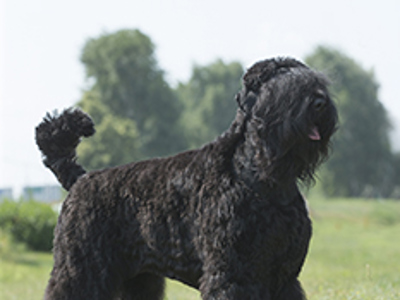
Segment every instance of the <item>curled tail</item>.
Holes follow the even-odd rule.
[[[76,162],[76,148],[80,141],[81,137],[89,137],[95,133],[94,124],[91,118],[79,109],[67,109],[59,115],[55,114],[54,116],[47,114],[43,121],[36,128],[36,142],[43,155],[43,162],[56,176],[58,180],[66,190],[69,190],[79,177],[86,173],[82,166]]]

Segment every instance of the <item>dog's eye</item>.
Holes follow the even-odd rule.
[[[322,98],[318,98],[314,100],[312,106],[313,104],[313,108],[317,111],[320,111],[325,107],[327,103],[326,99]]]

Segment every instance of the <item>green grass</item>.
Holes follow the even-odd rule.
[[[0,255],[0,299],[5,300],[42,299],[43,293],[52,265],[52,255],[45,253],[39,253],[15,250],[15,252]]]
[[[400,299],[400,202],[387,202],[339,199],[322,201],[311,198],[310,203],[312,217],[314,225],[314,232],[308,256],[300,278],[308,296],[309,300],[391,300]],[[37,300],[42,298],[43,293],[52,264],[51,254],[30,252],[11,244],[6,236],[0,232],[0,300],[22,299]],[[166,300],[200,300],[198,292],[174,281],[168,281],[166,295]]]
[[[340,299],[381,300],[400,299],[400,243],[398,238],[400,231],[400,202],[376,202],[357,200],[343,200],[337,199],[328,201],[311,201],[311,213],[314,225],[314,232],[309,254],[301,276],[304,287],[310,300]]]
[[[198,291],[194,289],[188,287],[181,283],[176,281],[168,280],[167,282],[166,295],[165,299],[168,300],[197,300],[201,299]]]

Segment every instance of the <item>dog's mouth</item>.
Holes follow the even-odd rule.
[[[321,136],[320,134],[317,126],[313,126],[311,129],[310,134],[309,132],[308,136],[311,140],[316,141],[321,140]]]

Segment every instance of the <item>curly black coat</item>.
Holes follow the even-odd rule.
[[[201,148],[166,158],[158,158],[88,173],[76,163],[75,150],[81,136],[91,136],[94,132],[93,121],[80,110],[69,109],[57,116],[49,116],[36,128],[36,141],[44,156],[44,162],[56,175],[69,194],[64,203],[55,233],[54,246],[54,266],[45,296],[46,300],[113,299],[158,300],[163,298],[164,277],[176,279],[200,290],[203,299],[228,300],[258,299],[271,300],[297,300],[306,299],[297,278],[304,262],[311,235],[311,226],[304,200],[297,187],[297,181],[312,182],[315,168],[327,157],[330,137],[336,129],[337,113],[328,93],[326,77],[293,59],[279,58],[258,62],[243,77],[244,88],[236,96],[239,107],[236,118],[228,130],[214,141]]]

